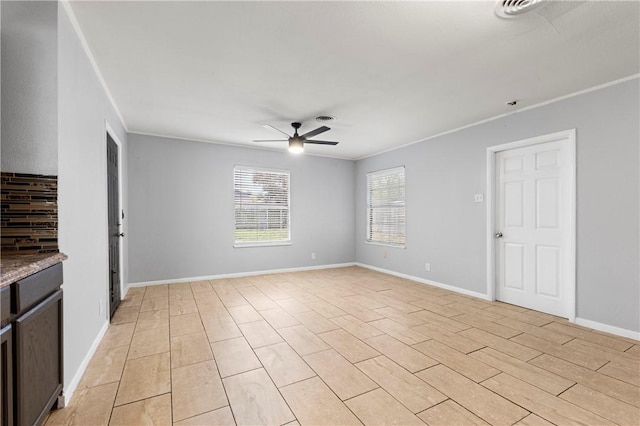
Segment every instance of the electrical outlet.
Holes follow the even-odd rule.
[[[430,272],[431,270],[431,266],[429,262],[428,262],[426,263],[425,264],[425,271]]]
[[[484,202],[484,194],[480,193],[481,194],[475,194],[474,199],[474,200],[476,203],[480,203]]]
[[[316,253],[311,253],[311,260],[315,260],[316,258]]]

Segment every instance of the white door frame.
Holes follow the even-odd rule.
[[[487,169],[486,184],[487,198],[486,202],[487,216],[486,236],[487,260],[487,295],[490,300],[496,300],[496,279],[495,262],[496,256],[495,231],[495,197],[494,193],[495,187],[495,157],[498,152],[554,141],[560,139],[568,139],[569,143],[570,207],[568,230],[570,234],[569,245],[567,252],[569,259],[573,259],[570,263],[568,290],[565,314],[569,321],[575,322],[576,314],[576,129],[570,129],[565,131],[535,137],[504,144],[493,146],[487,148],[486,171]]]

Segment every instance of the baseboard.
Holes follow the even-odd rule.
[[[623,337],[629,338],[640,342],[640,332],[637,332],[613,326],[595,321],[590,320],[582,318],[576,317],[575,322],[576,324],[596,330],[605,332]]]
[[[124,300],[126,297],[128,293],[130,286],[126,285],[125,284],[122,288],[121,300]]]
[[[398,272],[381,268],[366,264],[356,262],[355,265],[368,269],[387,274],[407,279],[421,283],[448,290],[462,294],[486,300],[491,300],[487,294],[477,292],[438,282]]]
[[[385,269],[357,262],[354,265],[369,269],[383,273],[408,279],[448,290],[482,299],[491,301],[488,295],[433,281],[427,280],[422,278]],[[575,323],[592,329],[640,341],[640,332],[633,331],[582,318],[576,318]]]
[[[109,326],[109,321],[105,321],[104,325],[94,340],[90,348],[68,386],[64,387],[63,392],[65,402],[69,404],[74,393],[88,366]]]
[[[355,266],[357,263],[351,262],[349,263],[333,264],[313,266],[278,269],[245,272],[213,275],[194,277],[189,277],[164,280],[130,283],[128,284],[127,289],[133,287],[140,287],[176,283],[192,282],[196,281],[222,279],[229,278],[236,278],[259,275],[298,272],[314,270],[328,269]]]

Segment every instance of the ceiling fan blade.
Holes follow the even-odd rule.
[[[330,128],[326,126],[322,126],[305,134],[300,136],[303,138],[309,138],[325,132],[329,130],[330,130]]]
[[[253,142],[286,142],[289,140],[253,140]]]
[[[339,142],[330,141],[314,140],[305,140],[304,144],[309,143],[316,144],[333,145],[337,145]]]
[[[272,126],[268,124],[264,124],[263,127],[266,128],[274,130],[287,136],[288,139],[290,136],[290,135],[283,131]]]

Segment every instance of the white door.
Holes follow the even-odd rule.
[[[574,208],[573,194],[574,178],[574,142],[572,134],[565,134],[550,141],[501,151],[495,153],[495,234],[497,299],[509,303],[559,316],[571,318],[575,303],[575,256],[572,244]]]

